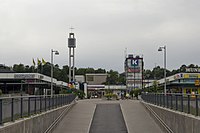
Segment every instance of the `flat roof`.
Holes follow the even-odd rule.
[[[47,82],[51,82],[51,77],[38,73],[0,73],[0,81],[3,80],[39,80]],[[68,86],[68,83],[61,81],[56,80],[58,79],[53,78],[53,83],[59,86],[60,85],[64,86]]]

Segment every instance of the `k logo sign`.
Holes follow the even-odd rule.
[[[131,66],[138,66],[138,60],[131,60]]]

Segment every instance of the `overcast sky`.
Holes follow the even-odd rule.
[[[145,69],[152,69],[157,64],[163,67],[163,52],[157,52],[158,46],[167,45],[167,68],[171,70],[179,68],[183,64],[195,64],[200,65],[200,1],[198,0],[0,0],[0,63],[10,66],[16,63],[20,63],[32,65],[32,59],[43,58],[47,61],[50,61],[50,50],[53,49],[60,51],[60,55],[54,58],[54,63],[58,64],[61,66],[68,64],[68,53],[67,40],[71,25],[75,28],[73,31],[77,40],[76,57],[76,67],[86,67],[103,68],[107,70],[113,69],[123,73],[124,66],[125,50],[127,47],[127,53],[143,55],[145,64]]]

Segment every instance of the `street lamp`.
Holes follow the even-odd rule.
[[[51,97],[53,97],[53,53],[55,53],[55,55],[59,55],[59,52],[56,50],[51,49]]]
[[[160,47],[159,47],[158,51],[160,51],[164,50],[164,82],[165,80],[164,89],[164,93],[166,96],[166,46],[162,46]]]

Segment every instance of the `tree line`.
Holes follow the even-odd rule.
[[[124,73],[120,74],[116,71],[112,70],[107,71],[104,69],[100,68],[96,69],[88,67],[89,68],[75,68],[75,74],[78,75],[84,75],[88,73],[95,73],[97,74],[102,73],[103,74],[107,73],[108,75],[107,81],[103,84],[111,85],[118,84],[124,85],[125,83],[125,77]],[[47,76],[51,76],[51,64],[48,62],[44,63],[46,64],[41,64],[36,67],[22,64],[14,64],[13,67],[10,67],[11,70],[18,73],[39,73],[43,74]],[[60,81],[68,82],[69,80],[68,76],[69,74],[69,66],[67,65],[62,66],[62,68],[60,68],[58,64],[57,64],[53,66],[53,77]]]
[[[100,68],[96,69],[88,67],[89,68],[75,68],[75,74],[78,75],[84,75],[88,73],[106,73],[108,74],[107,81],[103,84],[110,85],[125,85],[126,83],[125,77],[126,77],[125,73],[120,73],[117,71],[111,70],[107,71],[104,69]],[[51,64],[48,62],[44,63],[46,64],[41,64],[36,67],[32,65],[32,66],[21,64],[15,64],[9,69],[11,70],[18,73],[39,73],[43,74],[47,76],[51,76]],[[54,71],[53,72],[53,77],[59,80],[60,81],[68,82],[69,68],[69,66],[67,65],[62,66],[62,68],[57,64],[53,66]],[[161,66],[157,66],[152,69],[153,70],[147,69],[145,69],[144,72],[144,79],[154,79],[158,80],[162,78],[164,78],[164,68],[159,67]],[[173,75],[177,73],[184,72],[186,71],[186,68],[199,68],[199,66],[197,65],[191,64],[187,66],[186,65],[182,65],[180,68],[172,70],[173,71],[167,70],[166,69],[166,73],[167,77]]]

